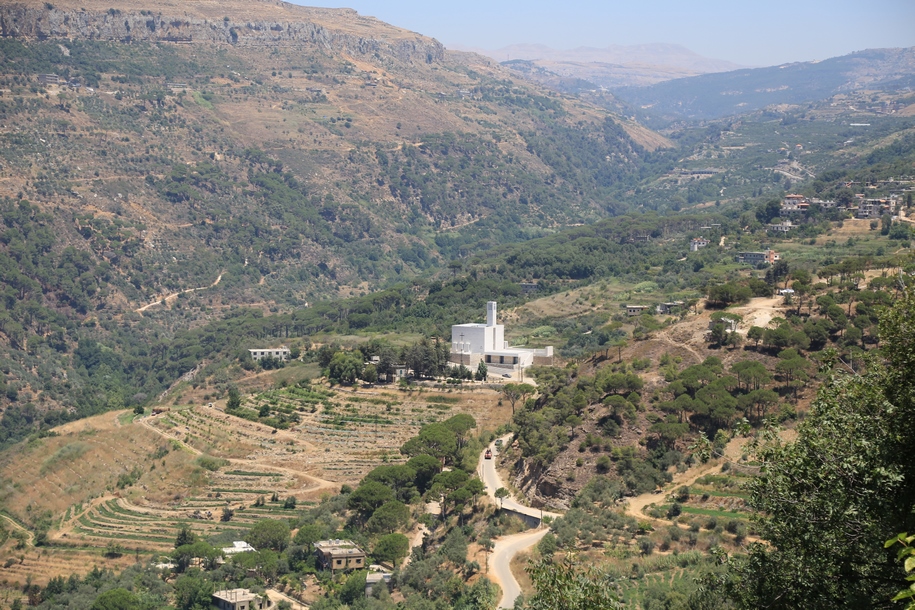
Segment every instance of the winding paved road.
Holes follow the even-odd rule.
[[[522,591],[510,568],[511,560],[517,553],[535,545],[550,530],[542,525],[537,529],[503,537],[495,541],[491,563],[493,568],[490,576],[502,589],[503,593],[498,608],[513,608],[515,600]],[[478,471],[488,494],[496,503],[500,503],[495,497],[495,491],[504,486],[496,469],[496,459],[485,460],[485,451],[480,457]],[[501,501],[502,508],[539,519],[546,516],[554,518],[562,515],[556,513],[526,506],[518,502],[513,497],[508,497]],[[493,457],[497,457],[498,451],[494,440],[488,448],[493,452]],[[509,442],[511,435],[500,437],[503,443]]]
[[[511,561],[516,554],[535,545],[549,532],[549,528],[543,527],[538,529],[503,537],[497,540],[494,547],[491,561],[492,569],[490,576],[502,589],[502,597],[497,608],[514,608],[515,601],[521,593],[521,588],[511,570]]]

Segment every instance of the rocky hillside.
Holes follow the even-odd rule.
[[[0,8],[0,354],[0,405],[10,414],[0,442],[18,436],[52,410],[48,425],[153,397],[224,347],[194,345],[189,353],[174,354],[174,340],[183,332],[239,315],[238,306],[287,315],[323,298],[357,295],[439,273],[453,259],[624,211],[618,197],[665,163],[667,139],[598,108],[518,80],[494,62],[478,55],[446,52],[437,41],[340,9],[314,9],[273,2],[160,2],[153,10],[131,2],[4,3]],[[142,360],[126,364],[125,349]],[[155,364],[167,352],[174,365]]]
[[[154,12],[124,4],[17,3],[0,6],[4,58],[1,194],[28,199],[42,209],[53,209],[61,245],[88,246],[114,266],[115,303],[136,308],[164,293],[207,285],[232,264],[239,267],[219,284],[227,288],[254,280],[232,299],[294,304],[316,296],[371,289],[398,277],[410,277],[460,256],[467,246],[521,239],[558,226],[619,212],[613,196],[637,181],[642,157],[667,142],[655,134],[595,108],[518,81],[493,62],[474,54],[448,54],[437,41],[343,10],[306,8],[276,3],[161,3]],[[120,252],[106,239],[94,240],[85,225],[118,221],[138,248]]]
[[[437,41],[390,26],[371,17],[363,17],[348,9],[305,8],[278,2],[255,1],[248,3],[157,3],[157,11],[110,7],[111,3],[79,3],[78,7],[66,8],[44,3],[14,3],[0,7],[0,34],[5,37],[26,38],[42,40],[59,38],[119,42],[151,42],[228,44],[244,46],[298,47],[317,46],[329,52],[369,56],[377,54],[408,62],[415,61],[429,63],[443,60],[444,48]]]

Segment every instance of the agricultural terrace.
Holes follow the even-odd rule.
[[[0,465],[0,494],[9,533],[0,544],[0,558],[7,583],[31,581],[42,585],[54,576],[88,572],[95,566],[118,569],[141,559],[160,556],[173,549],[178,530],[185,525],[218,547],[240,539],[257,520],[288,515],[338,489],[341,483],[357,483],[369,470],[383,463],[403,461],[398,448],[425,424],[444,420],[459,412],[473,415],[481,427],[494,428],[508,420],[511,409],[499,405],[499,395],[493,390],[456,391],[371,389],[343,390],[297,386],[272,390],[246,397],[234,414],[210,406],[173,406],[158,415],[114,412],[66,424],[47,436],[22,443],[17,450],[6,452]]]
[[[499,395],[493,390],[477,388],[473,390],[447,392],[425,389],[400,392],[373,388],[327,390],[308,386],[303,388],[292,386],[247,396],[238,409],[194,407],[150,418],[150,423],[171,438],[180,439],[196,450],[212,456],[232,460],[247,459],[261,466],[270,466],[313,476],[338,483],[357,483],[369,470],[382,463],[403,461],[398,448],[424,425],[444,420],[458,413],[470,413],[481,428],[493,429],[509,420],[510,408],[499,406]]]

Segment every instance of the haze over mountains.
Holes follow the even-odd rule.
[[[591,82],[596,86],[607,88],[632,85],[647,85],[667,80],[714,72],[723,72],[743,67],[728,61],[704,57],[680,45],[675,44],[655,43],[634,45],[610,45],[604,48],[580,47],[574,49],[560,50],[540,44],[515,44],[493,50],[447,45],[452,49],[480,53],[514,68],[523,67],[522,62],[527,62],[541,71],[545,71],[567,79],[578,79]]]
[[[871,49],[821,61],[792,63],[773,67],[737,70],[668,81],[644,87],[615,88],[614,95],[634,105],[646,115],[671,119],[685,119],[704,120],[754,111],[770,105],[799,104],[820,100],[839,94],[862,90],[883,91],[905,91],[915,86],[915,48],[900,49]]]

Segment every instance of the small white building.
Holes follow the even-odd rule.
[[[493,375],[511,375],[515,372],[536,364],[552,364],[553,350],[552,346],[548,346],[543,349],[534,349],[515,347],[510,347],[504,339],[504,326],[497,323],[497,303],[491,300],[486,307],[486,323],[471,323],[452,325],[452,332],[450,360],[453,364],[462,364],[470,368],[476,367],[480,361],[485,362]]]
[[[253,360],[258,361],[266,357],[273,357],[283,361],[288,361],[290,357],[290,349],[285,346],[281,346],[278,348],[256,349],[250,349],[248,350]]]
[[[708,246],[710,242],[709,240],[701,237],[695,238],[690,241],[690,251],[698,251],[698,249]]]
[[[228,547],[222,548],[223,553],[227,556],[246,552],[256,552],[256,549],[247,542],[245,541],[234,541],[232,547]]]
[[[367,598],[372,594],[373,588],[382,583],[389,588],[392,577],[392,574],[387,572],[370,572],[366,577],[365,594]]]
[[[233,589],[229,590],[223,590],[214,592],[212,596],[215,605],[221,610],[266,610],[272,607],[272,603],[270,599],[256,594],[247,589]]]
[[[794,225],[791,220],[785,219],[778,223],[772,224],[767,225],[767,231],[779,232],[788,233],[792,228],[797,228],[798,225]]]

